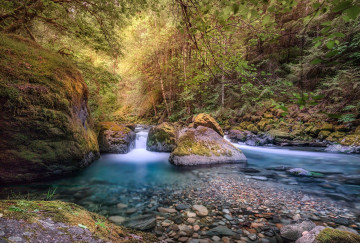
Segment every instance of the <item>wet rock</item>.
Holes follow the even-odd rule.
[[[303,232],[302,237],[296,240],[296,243],[315,243],[316,241],[316,237],[320,232],[321,231],[326,228],[323,226],[317,226],[308,232],[307,231]]]
[[[115,153],[124,154],[130,152],[135,146],[135,142],[136,134],[132,130],[125,126],[111,122],[103,122],[99,124],[100,128],[99,136],[98,137],[100,152],[111,153]]]
[[[180,211],[182,210],[186,210],[186,209],[190,208],[190,206],[185,204],[178,204],[177,206],[176,204],[176,209]]]
[[[282,237],[286,239],[295,241],[301,237],[303,232],[305,231],[309,231],[316,227],[316,226],[313,222],[309,221],[304,221],[301,223],[297,224],[287,225],[281,228],[280,233]]]
[[[206,165],[228,163],[239,163],[246,164],[247,161],[245,156],[240,149],[237,148],[223,138],[213,130],[199,125],[196,129],[185,129],[181,131],[175,150],[171,154],[169,159],[170,163],[180,166]]]
[[[154,215],[142,215],[132,218],[131,218],[127,221],[125,223],[126,226],[131,228],[139,230],[144,230],[142,231],[153,229],[156,225],[156,219]]]
[[[151,128],[148,135],[146,145],[147,150],[151,151],[162,152],[171,152],[175,149],[176,145],[176,141],[178,134],[178,128],[174,125],[170,123],[164,122],[157,126]]]
[[[250,234],[247,236],[250,240],[255,241],[257,239],[257,235],[255,234]]]
[[[225,226],[218,226],[214,228],[213,228],[206,232],[206,235],[211,236],[233,236],[236,234],[233,231]]]
[[[193,210],[195,210],[196,214],[201,217],[203,217],[207,216],[209,212],[208,213],[208,209],[205,206],[201,205],[193,205]]]
[[[302,168],[292,168],[294,169],[288,169],[290,170],[286,171],[292,175],[299,176],[310,176],[312,175],[311,172],[308,171]]]
[[[335,229],[348,232],[359,235],[359,233],[355,230],[351,228],[349,228],[343,225],[340,226]]]
[[[117,208],[122,209],[126,208],[129,206],[127,205],[122,203],[118,203],[117,206]]]
[[[159,207],[158,210],[160,213],[177,213],[177,210],[173,208],[167,208]]]
[[[193,120],[194,128],[196,128],[199,126],[207,127],[208,128],[212,129],[216,132],[221,136],[223,137],[224,135],[224,133],[222,129],[215,119],[210,116],[209,114],[202,113],[193,117]]]
[[[240,171],[246,173],[259,173],[260,171],[260,170],[253,168],[246,167],[244,168],[240,168]]]
[[[120,225],[124,223],[125,222],[125,218],[120,216],[112,216],[108,218],[109,220],[110,221],[118,225]]]
[[[263,181],[267,181],[269,179],[267,177],[261,176],[253,176],[250,178],[257,180]]]

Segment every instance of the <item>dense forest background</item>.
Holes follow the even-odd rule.
[[[208,112],[217,118],[222,125],[228,125],[238,117],[242,117],[271,106],[282,111],[281,116],[288,116],[295,107],[300,113],[319,114],[319,119],[328,119],[340,123],[359,123],[360,109],[360,27],[359,20],[360,6],[357,1],[323,0],[286,1],[274,0],[263,1],[211,0],[166,0],[156,1],[134,0],[24,0],[15,1],[5,0],[0,3],[0,30],[5,33],[21,35],[59,53],[70,60],[80,69],[89,88],[89,103],[95,121],[111,120],[121,122],[153,122],[186,120],[195,113]]]

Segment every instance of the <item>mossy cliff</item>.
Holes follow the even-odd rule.
[[[5,201],[0,201],[0,227],[3,233],[0,237],[0,240],[11,241],[14,235],[22,238],[22,242],[155,242],[156,238],[151,234],[133,231],[120,226],[115,225],[110,222],[104,217],[88,211],[81,207],[75,204],[58,201],[37,201],[15,200],[9,200]]]
[[[87,103],[88,99],[88,90],[80,72],[69,62],[60,56],[45,49],[33,42],[20,37],[0,34],[0,154],[0,183],[12,183],[38,180],[73,171],[88,165],[92,160],[98,156],[98,145]]]

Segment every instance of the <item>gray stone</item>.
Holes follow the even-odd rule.
[[[214,228],[213,228],[206,232],[206,235],[211,236],[232,236],[236,234],[230,229],[225,226],[218,226]]]
[[[8,240],[16,242],[22,242],[23,240],[21,237],[17,236],[11,236],[13,237],[9,237]]]
[[[307,233],[303,235],[302,236],[302,237],[297,240],[296,239],[296,243],[315,243],[316,241],[316,237],[320,232],[321,231],[326,228],[323,226],[317,226]]]
[[[193,205],[193,208],[198,216],[203,217],[208,215],[208,210],[205,206],[201,205]]]
[[[287,225],[281,228],[280,233],[283,238],[290,240],[295,241],[301,237],[303,232],[305,231],[309,231],[316,227],[316,225],[311,221],[303,221],[302,223]]]
[[[153,229],[156,225],[156,219],[154,215],[142,215],[140,216],[134,217],[125,222],[125,225],[128,227],[139,230],[148,230]]]
[[[180,211],[183,210],[190,208],[190,206],[188,205],[182,204],[178,204],[176,207],[176,209]]]
[[[120,225],[125,222],[125,218],[120,216],[112,216],[108,218],[108,220],[118,225]]]

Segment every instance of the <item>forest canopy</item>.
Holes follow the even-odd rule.
[[[134,0],[36,0],[6,1],[0,3],[0,28],[2,32],[21,35],[57,52],[73,61],[82,72],[90,89],[90,106],[96,120],[137,121],[185,120],[193,114],[201,112],[210,112],[221,121],[253,112],[257,109],[266,106],[274,106],[283,110],[285,116],[290,105],[296,105],[302,110],[306,109],[325,114],[331,119],[341,122],[351,122],[359,118],[360,76],[360,33],[359,17],[360,7],[357,1],[318,1],[313,0],[299,1],[262,1],[166,0],[156,1]]]

